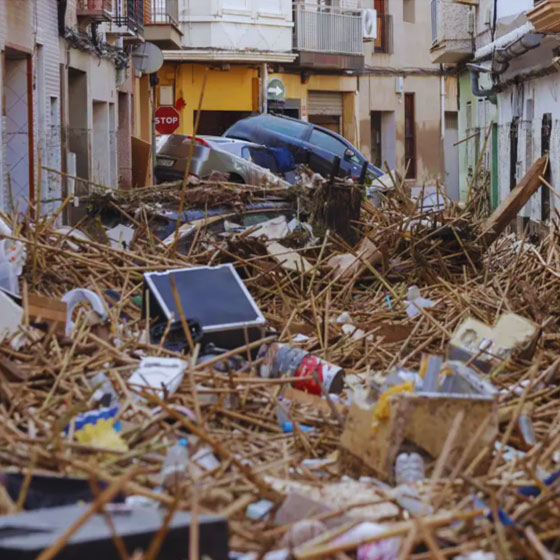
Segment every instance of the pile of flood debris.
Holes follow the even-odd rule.
[[[375,204],[350,184],[309,180],[289,189],[266,189],[220,184],[157,187],[125,193],[98,193],[80,201],[85,216],[75,229],[56,227],[57,217],[2,218],[3,263],[0,362],[0,550],[3,558],[66,558],[65,554],[99,554],[121,559],[238,558],[549,558],[559,552],[558,481],[560,474],[559,352],[560,300],[559,230],[555,228],[538,244],[504,231],[537,187],[546,162],[539,160],[511,196],[490,216],[481,215],[477,199],[458,206],[437,192],[436,201],[411,197],[397,177]]]

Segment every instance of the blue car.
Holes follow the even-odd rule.
[[[325,177],[329,176],[333,168],[333,162],[336,155],[341,161],[339,175],[359,179],[361,175],[364,164],[367,164],[367,175],[369,179],[374,179],[383,175],[383,171],[367,161],[365,157],[347,140],[342,136],[327,129],[308,122],[281,115],[261,114],[243,119],[237,122],[226,131],[224,136],[257,143],[272,147],[283,148],[288,147],[292,153],[296,163],[306,164],[314,171]]]

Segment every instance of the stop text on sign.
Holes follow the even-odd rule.
[[[154,116],[156,131],[161,134],[171,134],[175,132],[179,126],[180,122],[180,115],[174,107],[164,106],[157,109]]]

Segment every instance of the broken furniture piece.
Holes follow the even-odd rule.
[[[186,319],[193,319],[199,322],[202,328],[204,344],[210,342],[221,348],[232,349],[263,338],[263,331],[266,320],[231,263],[215,267],[205,266],[149,273],[145,273],[145,294],[143,302],[143,315],[162,322],[178,323],[182,312]],[[170,278],[174,279],[177,293],[175,297]],[[176,296],[182,309],[177,308]]]
[[[510,359],[514,353],[521,357],[529,359],[533,356],[540,331],[540,327],[531,321],[513,313],[505,313],[499,319],[495,326],[491,327],[473,318],[468,318],[459,325],[453,334],[448,347],[448,357],[452,360],[459,360],[473,365],[481,371],[487,373],[504,361]]]
[[[498,431],[497,390],[463,364],[433,360],[440,365],[436,377],[429,374],[429,363],[422,385],[426,385],[427,391],[419,383],[416,388],[413,380],[389,388],[377,399],[370,393],[356,395],[350,408],[340,445],[351,457],[355,458],[382,479],[389,480],[392,476],[393,467],[401,446],[405,441],[411,443],[437,459],[443,451],[450,431],[459,415],[463,418],[456,428],[455,440],[456,448],[451,450],[446,464],[451,467],[458,461],[465,447],[463,442],[470,442],[483,423],[485,427],[479,437],[472,444],[466,459],[468,463],[493,441]],[[349,456],[344,456],[342,460],[347,462]]]

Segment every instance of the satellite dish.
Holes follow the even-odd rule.
[[[131,54],[132,59],[134,63],[134,67],[136,70],[145,74],[150,74],[158,71],[162,66],[164,61],[163,54],[160,48],[151,42],[145,42],[134,49]]]

